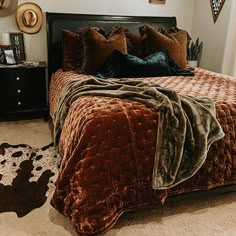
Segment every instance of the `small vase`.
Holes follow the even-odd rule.
[[[192,67],[197,67],[198,66],[198,62],[194,60],[192,61],[188,61],[188,65]]]

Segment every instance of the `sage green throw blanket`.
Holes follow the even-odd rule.
[[[56,112],[54,114],[55,126],[54,135],[57,144],[63,124],[71,104],[79,97],[84,96],[103,96],[128,99],[142,103],[156,110],[159,114],[156,149],[153,171],[152,182],[153,189],[165,189],[173,187],[194,175],[199,169],[205,161],[210,145],[224,136],[222,129],[215,117],[215,110],[214,103],[208,97],[195,97],[179,94],[172,90],[160,86],[155,83],[145,81],[125,80],[118,80],[112,81],[106,80],[102,80],[93,77],[82,80],[71,81],[64,89],[63,93],[58,103]]]

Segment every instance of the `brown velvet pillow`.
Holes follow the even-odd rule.
[[[183,30],[178,28],[179,27],[173,27],[169,29],[168,32],[163,29],[161,29],[168,33],[176,33],[180,31],[184,31]],[[192,38],[191,37],[188,33],[189,32],[185,31],[187,35],[187,46],[188,46]]]
[[[127,47],[125,34],[124,29],[120,28],[119,28],[111,33],[107,39],[101,34],[90,27],[84,34],[83,40],[84,50],[84,55],[82,71],[86,74],[94,74],[101,69],[107,58],[111,55],[114,50],[118,50],[122,52],[127,53]]]
[[[129,32],[129,30],[127,28],[119,26],[115,26],[111,28],[110,34],[119,28],[120,28],[124,29],[126,38],[127,46],[127,50],[128,54],[130,54],[141,58],[142,56],[142,37],[139,35],[134,34]]]
[[[143,57],[142,54],[142,37],[138,35],[133,34],[128,32],[126,32],[126,36],[127,44],[127,50],[129,54],[142,58]]]
[[[186,68],[187,46],[188,34],[186,31],[182,30],[176,30],[170,31],[168,32],[163,29],[156,29],[153,27],[148,25],[144,25],[146,26],[141,27],[140,32],[143,36],[142,47],[142,51],[144,56],[147,56],[153,53],[157,50],[159,50],[163,47],[167,49],[170,57],[181,69],[185,69]]]
[[[62,67],[64,71],[74,70],[78,71],[82,71],[83,59],[83,53],[84,55],[83,48],[83,36],[84,32],[89,28],[87,27],[80,27],[76,32],[72,32],[68,30],[62,30],[62,44],[63,58]],[[94,30],[99,32],[103,35],[107,34],[106,33],[104,29],[96,27],[92,27]]]
[[[82,40],[81,36],[74,32],[72,32],[68,30],[62,30],[62,48],[63,56],[62,67],[64,71],[75,70],[80,67],[81,53],[81,46]]]

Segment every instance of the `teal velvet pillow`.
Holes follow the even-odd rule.
[[[167,49],[163,48],[158,51],[150,55],[143,59],[129,54],[123,53],[117,50],[114,50],[110,57],[107,60],[98,74],[97,72],[97,77],[102,78],[123,78],[144,77],[153,77],[170,76],[177,75],[188,76],[192,76],[195,74],[188,70],[181,69],[176,65],[174,61],[170,59],[168,53]]]
[[[166,49],[161,49],[161,50],[151,55],[150,55],[143,59],[129,54],[123,53],[115,49],[112,54],[108,59],[102,69],[97,75],[97,76],[101,78],[114,77],[118,78],[125,77],[148,77],[165,76],[172,75],[171,71],[169,67],[169,61],[168,54]]]

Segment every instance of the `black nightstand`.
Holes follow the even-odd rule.
[[[19,66],[8,66],[0,67],[0,119],[5,120],[28,119],[42,117],[47,118],[48,111],[47,100],[47,90],[46,67],[46,62],[41,62],[36,66],[29,65]]]

